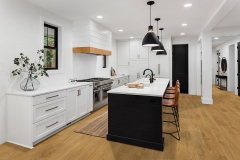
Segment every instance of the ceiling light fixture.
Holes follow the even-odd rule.
[[[164,47],[162,43],[159,41],[158,30],[158,21],[161,19],[159,18],[154,19],[157,21],[157,35],[159,46],[155,46],[151,48],[151,51],[157,52],[160,51],[164,51]]]
[[[218,37],[213,38],[216,40],[217,40],[220,38]]]
[[[104,17],[100,16],[97,16],[97,18],[102,19]]]
[[[180,35],[185,35],[185,33],[181,33]]]
[[[135,37],[130,37],[132,39]]]
[[[187,24],[182,24],[182,26],[187,26]]]
[[[150,26],[148,28],[148,32],[145,36],[142,42],[142,46],[147,47],[159,46],[159,41],[156,35],[153,31],[153,26],[151,26],[151,5],[152,5],[156,2],[152,1],[148,1],[147,4],[148,5],[150,5]]]
[[[190,4],[185,4],[184,7],[191,7],[193,5],[189,3]]]
[[[119,32],[122,32],[124,30],[119,30]]]
[[[158,55],[167,55],[167,53],[165,49],[163,50],[165,51],[159,51],[155,54]],[[165,29],[163,28],[158,29],[161,30],[161,43],[162,41],[162,31]]]

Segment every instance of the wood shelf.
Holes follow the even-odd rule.
[[[110,56],[112,54],[111,51],[100,49],[92,47],[74,47],[73,49],[73,53],[90,53],[99,55],[103,55]]]

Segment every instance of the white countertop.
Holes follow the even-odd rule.
[[[163,97],[165,91],[168,85],[169,81],[169,79],[167,78],[156,78],[156,80],[152,83],[151,83],[149,87],[144,87],[143,89],[129,88],[127,86],[123,86],[113,89],[109,91],[108,92],[108,93],[119,94],[139,95],[144,96],[148,96]],[[141,79],[137,81],[135,82],[143,82],[144,80],[145,79]]]
[[[33,91],[21,91],[23,90],[15,91],[9,91],[8,90],[7,95],[14,95],[25,96],[32,97],[37,96],[39,95],[53,92],[67,89],[72,88],[78,87],[86,85],[92,84],[92,82],[78,82],[76,83],[67,83],[61,84],[54,86],[43,88],[38,89]]]
[[[118,75],[114,76],[111,76],[110,80],[111,79],[115,79],[125,77],[130,76],[128,75]]]

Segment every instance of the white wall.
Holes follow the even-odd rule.
[[[229,63],[229,46],[233,45],[233,43],[235,47],[234,52],[234,63],[233,61],[235,69],[233,72],[235,85],[235,92],[236,96],[238,94],[237,91],[237,86],[238,88],[237,84],[238,80],[237,82],[237,61],[236,63],[237,57],[237,53],[238,51],[236,47],[237,47],[237,43],[240,42],[240,36],[237,36],[237,37],[222,44],[214,48],[213,53],[213,60],[215,57],[216,60],[216,57],[214,56],[214,52],[216,55],[216,51],[219,50],[220,50],[221,56],[220,54],[220,58],[225,57],[226,57],[227,61],[227,70],[225,74],[225,75],[229,76],[229,71],[230,73],[229,66],[231,64],[228,64],[232,61],[231,59]],[[214,72],[215,73],[217,73],[217,65],[213,64]],[[231,81],[228,80],[228,86],[230,86]],[[229,91],[231,91],[231,88],[228,88]],[[223,86],[224,84],[226,82],[223,82]],[[214,77],[213,77],[214,79],[216,78]],[[230,76],[230,80],[231,78]],[[230,75],[231,76],[231,74]]]
[[[6,89],[15,90],[20,90],[19,85],[21,81],[25,76],[23,75],[19,77],[12,77],[10,72],[18,67],[12,63],[15,57],[19,57],[19,53],[23,53],[29,57],[31,61],[36,61],[38,57],[36,51],[43,48],[43,44],[42,19],[47,19],[51,21],[61,25],[62,34],[60,50],[63,61],[64,60],[61,67],[62,71],[55,74],[50,74],[50,78],[44,77],[40,77],[39,80],[41,84],[40,88],[41,87],[56,85],[62,83],[66,83],[70,76],[72,78],[72,60],[71,31],[71,26],[72,22],[64,18],[58,16],[50,12],[35,6],[25,1],[13,0],[0,0],[0,14],[1,18],[0,33],[1,37],[0,42],[0,50],[1,48],[0,57],[0,111],[0,143],[6,142],[6,114],[7,110],[6,97]]]
[[[113,67],[116,72],[118,73],[117,62],[117,41],[113,39],[112,40],[112,55],[111,56],[107,56],[107,68],[109,68]]]
[[[197,51],[197,37],[191,37],[187,38],[172,38],[172,45],[177,44],[188,44],[188,52],[189,56],[188,56],[189,80],[189,94],[192,95],[197,95],[197,86],[198,88],[200,84],[197,84],[197,76],[200,77],[196,74],[199,74],[200,71],[197,71],[201,68],[196,64],[200,64],[198,63],[197,62],[197,54],[199,54],[201,53]],[[172,70],[172,60],[170,57],[170,62],[171,62],[170,66],[170,70]]]

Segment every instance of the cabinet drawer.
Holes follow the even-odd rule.
[[[46,94],[41,95],[34,97],[33,98],[33,105],[35,105],[50,101],[61,98],[62,97],[66,97],[66,90],[62,90],[64,91],[59,91]]]
[[[33,124],[33,141],[35,141],[45,136],[58,129],[66,124],[66,113],[65,111],[58,114],[41,121],[37,122],[38,123]]]
[[[66,110],[66,97],[58,99],[52,101],[40,104],[33,106],[33,123],[34,123],[47,118],[51,116],[61,112],[65,110]]]

